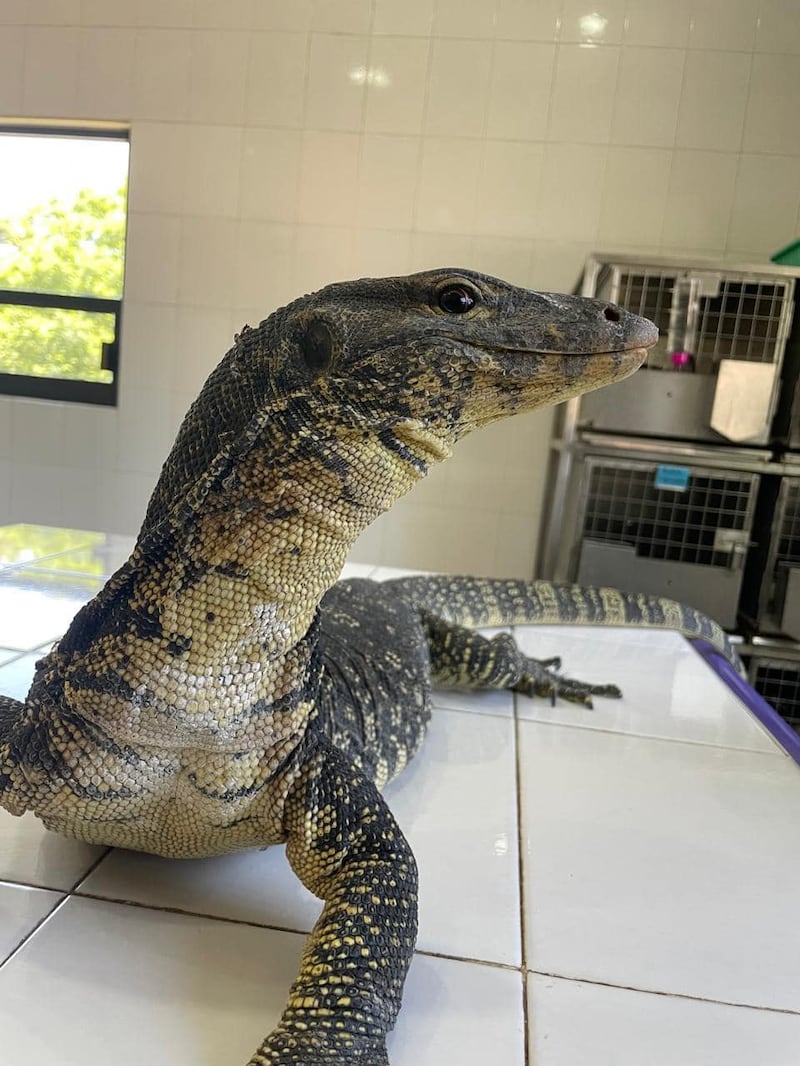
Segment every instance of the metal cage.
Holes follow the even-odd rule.
[[[697,465],[679,466],[657,462],[588,455],[583,461],[575,515],[578,538],[573,555],[572,578],[585,585],[610,585],[629,591],[668,596],[698,607],[730,629],[736,625],[744,561],[751,537],[759,475],[748,471],[734,471]]]
[[[755,689],[793,728],[800,732],[800,660],[785,659],[758,655],[751,658],[749,670],[749,679]]]
[[[785,477],[781,481],[776,503],[759,608],[759,623],[762,628],[779,632],[800,641],[800,477]]]
[[[597,430],[684,439],[722,441],[723,437],[710,427],[720,365],[725,361],[772,364],[769,402],[764,409],[761,428],[745,438],[748,444],[768,444],[780,388],[781,369],[792,316],[795,281],[789,273],[729,268],[720,265],[688,266],[667,261],[647,263],[619,258],[590,257],[584,275],[583,294],[609,300],[652,320],[660,330],[659,342],[650,352],[645,366],[635,375],[611,389],[588,395],[581,400],[579,424]],[[690,352],[692,372],[677,373],[671,359],[673,352]]]

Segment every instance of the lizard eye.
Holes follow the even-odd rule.
[[[438,305],[441,310],[449,314],[463,314],[471,310],[477,302],[477,296],[475,292],[462,285],[452,285],[444,288],[438,293]]]

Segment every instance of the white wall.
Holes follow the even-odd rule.
[[[542,289],[571,289],[587,252],[598,247],[761,260],[798,234],[800,195],[800,2],[794,0],[273,0],[0,0],[0,116],[123,119],[131,123],[132,167],[129,240],[119,409],[107,410],[0,399],[0,522],[27,521],[134,532],[181,415],[236,329],[302,292],[336,279],[449,265],[470,266]],[[458,455],[369,530],[357,550],[362,558],[401,565],[528,575],[533,564],[550,416],[525,416],[464,442]]]

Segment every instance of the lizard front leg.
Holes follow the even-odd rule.
[[[321,736],[286,800],[287,858],[306,887],[326,902],[306,947],[300,971],[279,1024],[252,1057],[249,1066],[340,1066],[355,1063],[365,1066],[388,1066],[385,1036],[394,1025],[417,933],[417,869],[411,850],[374,784],[361,775],[327,739]]]
[[[512,636],[504,633],[489,639],[476,632],[425,612],[422,619],[430,654],[432,679],[441,684],[453,688],[510,690],[529,696],[543,696],[553,699],[560,698],[592,708],[591,697],[597,695],[617,698],[622,695],[615,685],[593,684],[564,677],[556,672],[561,665],[559,659],[537,660],[525,655],[518,647]]]

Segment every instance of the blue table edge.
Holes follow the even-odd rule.
[[[800,764],[800,736],[754,688],[737,671],[718,649],[705,640],[697,638],[689,641],[696,651],[744,704],[784,750],[793,758],[796,763]]]

